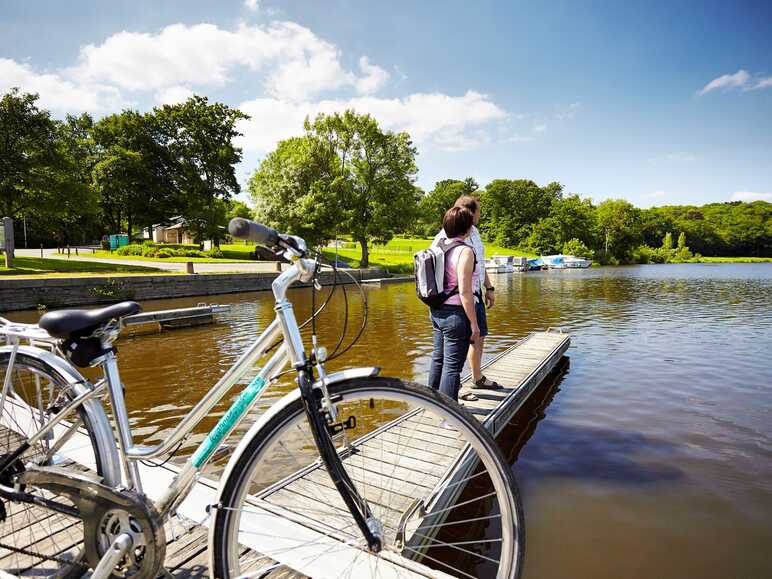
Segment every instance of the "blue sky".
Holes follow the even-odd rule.
[[[418,185],[430,190],[437,179],[474,176],[483,186],[493,178],[530,178],[538,182],[561,181],[567,190],[598,200],[621,196],[640,206],[772,198],[772,2],[376,2],[333,0],[322,2],[243,0],[217,2],[142,0],[123,2],[0,0],[0,93],[15,85],[41,94],[41,101],[57,115],[87,110],[98,116],[130,107],[144,110],[197,93],[241,108],[253,118],[242,127],[244,160],[238,174],[242,183],[277,140],[299,133],[304,115],[352,107],[372,113],[386,128],[410,131],[419,149]]]

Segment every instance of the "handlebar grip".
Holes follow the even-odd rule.
[[[230,221],[228,229],[230,233],[233,237],[250,241],[265,245],[272,246],[278,245],[280,239],[277,231],[264,225],[255,222],[244,218],[236,217]]]

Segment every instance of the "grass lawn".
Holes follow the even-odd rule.
[[[27,257],[15,257],[14,262],[14,267],[10,269],[4,267],[4,258],[0,260],[0,276],[9,276],[18,275],[22,276],[37,275],[47,275],[55,277],[61,275],[82,274],[131,273],[155,273],[161,271],[155,268],[140,266],[82,261],[74,260]]]
[[[370,245],[370,265],[384,267],[391,273],[413,273],[413,254],[423,249],[428,248],[433,239],[409,238],[395,238],[384,246]],[[505,248],[489,243],[484,243],[486,256],[499,255],[512,255],[530,257],[536,257],[535,254],[516,249]],[[353,246],[339,249],[338,254],[339,258],[353,267],[359,267],[359,260],[361,256],[361,249],[358,243]],[[335,250],[327,247],[323,252],[328,259],[335,259]]]
[[[695,262],[708,263],[761,263],[772,262],[772,258],[764,257],[701,257],[694,260]]]

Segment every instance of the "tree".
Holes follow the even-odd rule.
[[[249,181],[248,189],[256,207],[256,219],[272,227],[303,237],[311,246],[320,244],[343,230],[340,224],[342,217],[341,207],[326,186],[331,177],[332,157],[324,150],[314,147],[309,137],[305,136],[280,141],[275,150],[267,155]]]
[[[338,201],[343,213],[343,229],[361,245],[361,267],[369,266],[369,243],[385,244],[398,232],[404,231],[416,215],[414,179],[417,171],[415,162],[416,150],[408,134],[381,130],[374,118],[369,115],[359,115],[350,109],[341,114],[319,115],[312,124],[306,119],[305,128],[315,150],[320,150],[334,159],[327,188]]]
[[[174,196],[175,188],[174,177],[171,171],[171,159],[169,151],[157,140],[152,117],[133,111],[128,110],[104,117],[93,126],[92,134],[96,149],[92,172],[93,186],[100,196],[100,204],[105,220],[111,231],[116,232],[122,231],[124,221],[129,237],[133,236],[135,225],[149,226],[168,217],[169,211],[178,208]]]
[[[228,222],[235,217],[239,217],[247,219],[254,219],[254,214],[252,209],[244,202],[237,200],[230,200],[227,205],[227,209],[226,218]]]
[[[571,255],[588,259],[592,259],[594,254],[592,250],[583,242],[577,238],[573,238],[564,243],[562,249],[562,254]]]
[[[633,250],[641,243],[641,211],[625,200],[606,200],[597,206],[597,225],[598,235],[602,245],[601,258],[605,261],[630,262]]]
[[[433,190],[428,193],[420,200],[419,209],[420,219],[426,233],[433,236],[441,227],[444,214],[455,202],[461,195],[472,195],[479,187],[475,180],[470,177],[464,180],[448,179],[437,182]]]
[[[359,115],[349,110],[342,114],[320,115],[312,122],[306,119],[304,136],[280,142],[276,150],[268,155],[250,181],[250,191],[256,204],[258,216],[275,226],[302,236],[312,244],[331,238],[335,233],[348,233],[362,246],[361,263],[364,268],[369,264],[369,243],[387,243],[394,234],[405,230],[416,216],[416,189],[413,183],[417,169],[415,163],[416,151],[407,134],[382,131],[375,120],[369,115]]]
[[[505,246],[516,246],[525,240],[531,230],[531,225],[548,216],[553,203],[562,198],[562,186],[557,182],[541,187],[529,180],[516,180],[496,179],[488,185],[482,195],[482,210],[481,229],[487,238]]]
[[[668,231],[663,238],[662,247],[663,250],[668,252],[672,251],[673,246],[672,241],[672,234]]]
[[[0,98],[0,209],[4,216],[18,218],[40,206],[41,194],[45,193],[52,184],[56,166],[59,161],[56,143],[57,135],[57,126],[48,112],[37,107],[38,94],[20,93],[19,88],[14,88]]]
[[[163,106],[153,110],[152,116],[156,139],[168,152],[173,162],[171,169],[177,191],[184,196],[180,201],[185,204],[183,213],[190,223],[203,223],[200,234],[218,244],[222,236],[224,225],[221,221],[224,217],[218,206],[218,200],[226,201],[241,190],[235,175],[234,166],[241,161],[241,149],[234,145],[234,140],[241,135],[236,129],[236,122],[249,117],[240,111],[221,103],[209,103],[207,97],[193,96],[183,103]]]

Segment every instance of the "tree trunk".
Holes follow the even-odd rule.
[[[369,251],[366,238],[363,237],[357,240],[360,244],[362,252],[360,262],[360,267],[364,268],[369,266]]]
[[[132,241],[132,226],[133,228],[132,215],[128,213],[127,217],[127,221],[128,239],[130,245]]]

